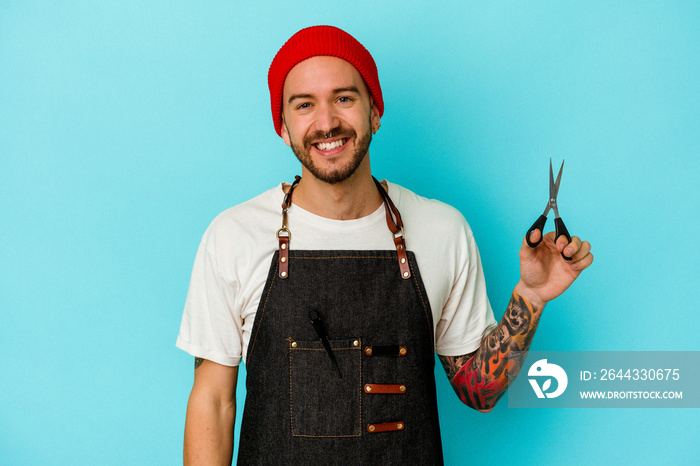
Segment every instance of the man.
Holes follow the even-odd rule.
[[[481,411],[490,411],[520,368],[521,360],[507,358],[512,351],[527,351],[545,304],[562,293],[593,260],[589,244],[573,237],[570,242],[549,232],[535,249],[524,243],[520,251],[521,275],[503,319],[497,326],[486,295],[479,255],[469,227],[457,210],[436,201],[425,199],[397,185],[372,179],[368,149],[373,134],[379,130],[384,107],[376,66],[369,52],[351,36],[335,27],[323,26],[300,30],[277,52],[268,74],[274,127],[302,163],[302,177],[290,185],[284,184],[219,215],[205,233],[196,259],[177,346],[195,356],[195,382],[187,408],[184,455],[186,464],[227,464],[231,462],[238,364],[243,356],[247,370],[247,393],[239,449],[239,464],[330,464],[442,464],[442,457],[433,372],[436,351],[457,394],[466,404]],[[529,238],[536,242],[543,233],[536,229]]]

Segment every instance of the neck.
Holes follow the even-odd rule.
[[[367,156],[355,173],[349,178],[340,183],[330,184],[319,180],[304,168],[302,168],[302,178],[294,193],[293,203],[310,212],[329,219],[346,220],[361,218],[371,214],[379,208],[383,200],[373,180],[369,166],[369,157]]]

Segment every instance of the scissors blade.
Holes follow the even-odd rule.
[[[340,378],[342,378],[342,374],[341,372],[328,338],[328,335],[322,321],[321,317],[317,311],[311,310],[309,314],[312,324],[317,334],[321,340],[324,347],[330,359],[332,364],[336,370]]]
[[[558,196],[559,187],[561,179],[564,164],[565,160],[563,160],[555,182],[555,197]],[[551,158],[550,160],[550,165],[551,163]]]
[[[554,210],[555,218],[559,218],[558,210],[556,201],[558,194],[564,163],[563,161],[557,176],[556,183],[553,176],[552,162],[550,157],[549,183],[549,193],[550,197],[549,202],[549,207]]]

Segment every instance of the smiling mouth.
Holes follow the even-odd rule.
[[[339,148],[343,146],[347,142],[348,138],[339,139],[331,142],[322,142],[313,144],[316,149],[320,151],[325,152],[331,151]]]

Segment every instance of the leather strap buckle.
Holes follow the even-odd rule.
[[[291,238],[291,232],[287,226],[287,217],[288,209],[291,204],[291,199],[294,188],[297,186],[301,178],[297,175],[289,190],[285,195],[282,205],[282,227],[277,231],[276,236],[279,242],[278,272],[280,278],[284,279],[289,276],[289,245]]]

